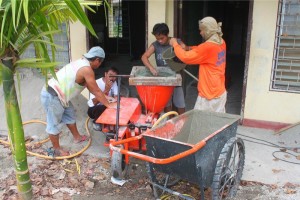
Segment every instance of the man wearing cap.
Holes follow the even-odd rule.
[[[199,26],[200,34],[205,41],[205,42],[197,46],[188,47],[182,48],[182,46],[177,43],[177,39],[173,37],[170,41],[170,45],[174,47],[175,54],[184,63],[193,65],[198,64],[199,66],[199,70],[198,93],[198,97],[194,109],[214,111],[217,112],[225,112],[225,107],[227,96],[227,92],[225,88],[225,78],[226,56],[226,43],[222,38],[221,23],[217,23],[213,17],[206,17],[199,21]]]
[[[44,86],[41,92],[41,101],[45,109],[47,117],[47,124],[46,131],[49,135],[50,140],[53,146],[55,156],[66,156],[70,153],[61,148],[59,142],[59,135],[64,124],[66,124],[73,136],[75,144],[87,140],[87,136],[81,135],[78,131],[76,124],[74,108],[70,100],[80,94],[86,86],[90,92],[95,95],[95,98],[104,105],[109,108],[115,108],[117,103],[110,103],[96,84],[94,71],[93,70],[98,68],[104,60],[105,56],[104,50],[100,47],[97,46],[90,49],[88,53],[84,54],[82,58],[68,64],[58,71],[56,74],[57,79],[51,78],[48,82],[48,86]]]

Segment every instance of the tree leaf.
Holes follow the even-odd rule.
[[[28,12],[28,6],[29,0],[23,0],[23,10],[25,19],[28,24],[28,17],[29,19]]]
[[[62,63],[56,62],[45,62],[45,59],[43,58],[25,58],[27,59],[22,59],[18,60],[15,64],[16,67],[21,67],[42,68],[52,68]]]

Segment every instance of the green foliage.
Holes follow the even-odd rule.
[[[7,124],[9,131],[11,148],[14,159],[17,182],[17,187],[21,198],[25,200],[29,199],[33,199],[33,194],[30,179],[27,161],[24,132],[17,98],[17,94],[15,90],[15,73],[17,76],[17,82],[20,83],[20,78],[15,67],[23,67],[40,68],[46,80],[49,71],[55,77],[54,69],[57,64],[54,55],[51,60],[48,52],[49,47],[53,56],[58,47],[54,42],[54,35],[60,32],[60,25],[63,23],[73,22],[78,20],[96,37],[95,31],[89,21],[82,6],[91,10],[90,6],[102,5],[102,1],[66,0],[0,0],[0,86],[2,83],[5,99],[5,105]],[[27,50],[29,46],[33,46],[36,54],[35,58],[19,59],[22,54]],[[20,92],[20,84],[18,87]]]
[[[38,65],[46,71],[54,69],[54,65],[49,63],[55,63],[55,54],[57,46],[54,42],[54,35],[61,32],[60,25],[63,23],[73,22],[78,20],[89,30],[91,34],[97,37],[95,32],[86,15],[83,7],[93,11],[90,6],[98,6],[104,2],[97,0],[92,1],[74,0],[13,0],[15,1],[8,0],[0,0],[0,25],[1,29],[0,34],[0,58],[11,57],[15,58],[13,61],[14,68],[19,66],[24,67],[21,62],[16,62],[31,44],[34,48],[36,53],[36,58],[44,58],[40,60]],[[48,51],[49,47],[53,56],[51,61]],[[27,67],[39,67],[32,62],[31,65],[27,65]]]

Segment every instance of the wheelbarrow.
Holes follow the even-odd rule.
[[[224,113],[219,113],[196,110],[192,110],[173,118],[142,134],[136,137],[114,142],[110,144],[110,148],[114,153],[128,155],[147,162],[147,170],[153,189],[153,194],[158,199],[162,193],[167,192],[185,199],[193,199],[193,198],[172,190],[169,181],[176,177],[198,185],[200,187],[201,199],[204,199],[204,188],[212,187],[212,200],[224,199],[235,196],[238,188],[244,167],[245,153],[244,143],[241,139],[236,137],[236,133],[238,122],[241,116]],[[140,140],[145,139],[147,148],[146,155],[126,150],[117,146],[136,140]]]

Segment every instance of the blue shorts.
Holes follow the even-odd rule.
[[[185,108],[185,101],[184,97],[183,88],[180,86],[176,87],[175,86],[172,96],[166,106],[166,107],[171,106],[171,103],[173,99],[173,103],[176,107],[177,108]]]
[[[69,102],[69,107],[66,107],[66,108],[62,106],[58,96],[51,95],[51,94],[46,91],[45,87],[44,87],[41,92],[41,101],[44,108],[46,112],[47,122],[46,131],[48,134],[57,135],[61,132],[62,129],[65,124],[74,124],[76,121],[74,108],[71,102]]]

